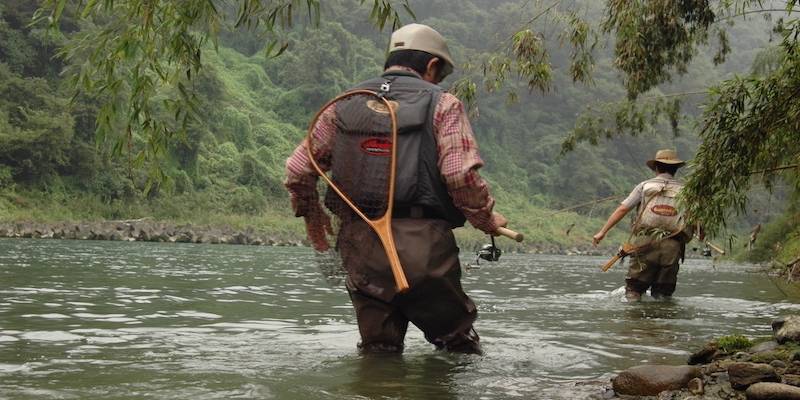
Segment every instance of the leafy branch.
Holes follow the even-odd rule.
[[[204,67],[203,54],[211,45],[216,50],[221,29],[261,29],[269,38],[265,52],[268,57],[277,57],[288,49],[289,42],[281,39],[282,33],[292,29],[298,21],[304,21],[312,26],[318,26],[321,18],[320,0],[240,0],[231,2],[218,0],[188,0],[180,1],[158,0],[44,0],[34,19],[34,24],[45,24],[56,31],[65,9],[74,10],[86,27],[79,33],[71,36],[59,54],[69,63],[66,72],[76,96],[84,95],[97,100],[100,106],[96,116],[96,135],[98,146],[112,141],[112,155],[120,156],[125,150],[138,168],[147,164],[151,181],[161,182],[166,178],[159,163],[170,144],[177,140],[186,140],[186,130],[190,123],[197,120],[198,101],[193,83]],[[361,5],[370,4],[372,8],[369,19],[381,30],[388,25],[396,28],[402,21],[395,2],[413,17],[408,1],[360,0]]]
[[[553,77],[553,66],[550,59],[551,50],[546,47],[545,33],[533,27],[543,18],[561,28],[560,45],[568,44],[571,50],[570,72],[574,82],[591,82],[591,72],[594,66],[594,51],[598,42],[598,32],[575,11],[564,12],[559,10],[564,0],[557,0],[536,13],[495,46],[493,50],[480,56],[483,58],[476,63],[463,64],[464,76],[453,84],[452,92],[466,103],[471,110],[477,110],[477,91],[479,86],[476,80],[482,80],[482,87],[488,94],[506,90],[508,102],[516,102],[518,98],[517,90],[508,83],[510,78],[521,81],[529,92],[536,91],[547,93],[551,88]]]
[[[707,107],[700,125],[700,136],[703,141],[693,162],[694,168],[687,182],[684,197],[688,212],[712,231],[721,226],[725,226],[725,217],[730,209],[743,214],[747,200],[746,190],[752,184],[753,170],[762,170],[768,185],[770,178],[785,165],[800,160],[800,144],[797,140],[797,133],[800,129],[800,107],[796,100],[800,94],[800,47],[797,42],[800,35],[800,23],[795,21],[785,30],[782,45],[786,52],[786,61],[781,67],[764,77],[753,76],[731,79],[712,89],[712,98]]]

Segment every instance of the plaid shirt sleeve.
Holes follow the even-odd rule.
[[[434,134],[436,138],[439,157],[438,166],[447,188],[448,192],[457,208],[462,211],[470,223],[476,228],[488,233],[495,232],[499,226],[493,216],[492,210],[495,202],[494,198],[490,195],[487,183],[478,173],[478,169],[484,165],[479,153],[472,129],[461,101],[451,94],[445,92],[440,98],[435,110],[434,121]]]
[[[310,162],[308,155],[308,142],[305,138],[296,148],[286,162],[286,177],[284,184],[289,193],[293,209],[297,217],[306,216],[313,207],[319,207],[319,196],[317,190],[317,180],[319,175]],[[330,167],[331,140],[335,131],[335,126],[333,122],[334,114],[334,107],[330,107],[322,113],[313,130],[315,147],[315,159],[323,171],[327,171]]]

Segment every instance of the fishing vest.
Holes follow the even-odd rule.
[[[378,93],[383,92],[386,99],[397,103],[396,111],[397,123],[397,150],[394,205],[395,209],[419,206],[431,211],[426,217],[432,216],[448,221],[452,228],[463,226],[466,219],[461,211],[454,206],[438,167],[438,154],[433,125],[435,109],[443,90],[438,86],[423,80],[411,73],[399,71],[384,73],[381,77],[362,82],[351,89],[366,89]],[[370,168],[370,157],[363,156],[363,140],[350,140],[346,131],[339,128],[336,134],[345,136],[342,141],[338,139],[333,142],[331,171],[333,181],[349,179],[342,174],[349,174],[360,169]],[[324,201],[330,210],[342,209],[342,201],[336,193],[329,188]],[[369,194],[357,193],[368,189],[363,185],[353,185],[353,195],[348,194],[355,203],[360,206],[358,197],[369,197]],[[338,113],[346,111],[337,109],[337,119],[347,117]],[[376,146],[385,145],[377,140],[373,140]],[[346,168],[340,167],[340,163],[348,163]],[[375,127],[380,130],[386,127]],[[361,164],[353,166],[353,162]]]
[[[677,197],[683,185],[674,179],[654,178],[644,182],[642,200],[639,207],[639,215],[634,228],[635,232],[640,232],[644,230],[657,228],[674,233],[683,230],[685,226],[684,216],[677,206]]]

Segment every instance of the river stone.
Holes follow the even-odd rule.
[[[775,359],[777,360],[772,360],[769,364],[775,368],[778,369],[786,368],[787,366],[785,362],[781,360]]]
[[[732,364],[736,362],[736,361],[728,359],[723,359],[721,360],[714,361],[708,364],[703,367],[704,373],[709,374],[713,374],[718,372],[722,372],[727,374],[728,367]]]
[[[666,390],[678,390],[684,388],[690,380],[701,376],[700,369],[696,367],[686,366],[648,365],[643,365],[630,368],[622,372],[612,380],[613,388],[616,393],[626,395],[652,396]]]
[[[779,346],[777,342],[771,340],[769,341],[763,342],[755,345],[748,350],[752,353],[761,353],[775,350]]]
[[[732,363],[728,368],[728,373],[731,385],[734,389],[743,390],[754,383],[761,382],[779,382],[780,380],[775,371],[775,368],[767,364],[761,364],[745,362]]]
[[[788,316],[781,319],[777,319],[772,322],[772,328],[776,341],[781,344],[785,343],[789,341],[796,342],[800,342],[800,316],[792,315],[793,316]]]
[[[746,391],[746,398],[749,400],[800,400],[800,388],[794,386],[778,383],[768,383],[762,382],[751,385]]]
[[[687,363],[690,365],[695,365],[706,364],[710,363],[718,352],[718,348],[716,342],[709,342],[701,349],[692,354],[689,358]]]
[[[800,375],[794,374],[783,374],[781,378],[781,383],[782,383],[794,386],[800,386]]]
[[[700,395],[704,394],[704,384],[702,379],[700,378],[694,378],[689,381],[687,385],[689,392],[693,394],[694,395]]]

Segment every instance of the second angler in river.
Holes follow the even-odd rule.
[[[626,278],[625,294],[628,301],[639,301],[643,293],[649,289],[652,296],[657,298],[671,296],[676,288],[679,263],[684,257],[686,244],[693,238],[693,225],[687,223],[684,216],[677,208],[676,198],[682,188],[682,184],[675,179],[676,171],[686,163],[679,159],[675,150],[666,149],[658,151],[653,159],[647,161],[647,166],[657,175],[653,178],[639,183],[611,215],[603,227],[593,237],[593,244],[597,245],[618,222],[633,209],[637,210],[629,242],[623,251],[631,257]]]

